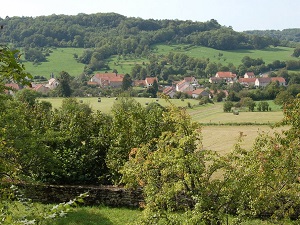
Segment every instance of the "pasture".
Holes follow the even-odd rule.
[[[214,49],[206,47],[198,46],[194,46],[188,47],[184,45],[155,45],[153,48],[155,53],[161,55],[167,54],[169,52],[179,53],[183,53],[191,57],[200,58],[206,59],[209,58],[211,62],[222,63],[220,64],[227,65],[228,63],[232,63],[236,66],[241,65],[241,60],[244,56],[248,56],[251,58],[262,58],[266,64],[271,63],[276,60],[284,61],[289,60],[295,60],[295,58],[291,56],[293,53],[294,48],[282,47],[270,47],[260,50],[228,50],[226,51]]]
[[[85,64],[79,63],[78,63],[74,57],[74,53],[80,56],[84,50],[83,48],[56,48],[50,50],[54,51],[47,57],[47,62],[43,62],[39,64],[34,64],[31,62],[24,62],[25,67],[26,71],[35,76],[37,75],[42,76],[49,78],[52,73],[53,73],[55,77],[58,76],[61,71],[65,71],[67,72],[72,76],[76,77],[83,73],[84,65]]]

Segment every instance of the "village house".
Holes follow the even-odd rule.
[[[256,78],[255,83],[255,87],[266,87],[269,83],[274,82],[278,82],[280,86],[285,86],[286,84],[286,82],[284,78],[282,77],[258,77],[260,78]]]
[[[252,72],[247,72],[245,73],[243,78],[239,78],[237,82],[238,82],[245,87],[254,86],[255,84],[256,78],[254,73]]]
[[[255,84],[256,78],[254,77],[252,78],[240,78],[239,77],[238,82],[245,87],[254,86]]]
[[[107,87],[118,88],[122,86],[124,76],[123,74],[111,73],[103,73],[101,74],[96,74],[92,77],[90,81],[91,83],[95,83],[101,87]]]
[[[166,87],[163,91],[163,95],[164,94],[170,97],[171,98],[173,98],[176,92],[176,90],[174,86],[168,86],[170,87]]]
[[[255,74],[252,72],[247,72],[244,74],[244,78],[255,78]]]
[[[56,88],[59,84],[59,82],[54,78],[52,78],[48,80],[48,84],[45,85],[45,87],[49,88],[51,90]]]
[[[210,91],[205,89],[197,89],[192,92],[192,97],[194,98],[198,98],[199,96],[212,98],[212,95]]]
[[[220,81],[220,79],[223,79],[221,80],[228,84],[231,83],[235,82],[237,78],[236,74],[231,73],[233,72],[228,72],[220,71],[216,73],[215,78],[218,78],[216,79],[210,79],[210,81],[208,82],[212,83],[218,81]]]
[[[32,90],[36,91],[40,93],[45,94],[49,93],[51,89],[48,87],[47,87],[43,84],[32,84]]]
[[[183,80],[176,84],[176,91],[181,92],[187,92],[195,90],[198,85],[198,82],[196,78],[194,77],[185,77]]]
[[[14,83],[7,83],[9,84],[5,84],[5,88],[6,87],[10,90],[5,90],[5,93],[12,95],[16,94],[14,93],[22,89],[22,86],[18,85],[20,84]]]
[[[145,80],[145,84],[148,89],[149,87],[153,86],[154,81],[156,81],[158,84],[158,80],[157,77],[147,77]]]

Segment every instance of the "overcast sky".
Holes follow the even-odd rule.
[[[0,18],[16,16],[35,16],[56,14],[75,15],[79,13],[84,13],[88,14],[95,13],[115,12],[128,17],[139,17],[145,19],[171,19],[188,20],[204,22],[215,18],[221,25],[228,26],[232,26],[234,30],[238,31],[251,30],[272,30],[270,29],[280,30],[290,28],[300,28],[300,0],[5,0],[0,3]]]

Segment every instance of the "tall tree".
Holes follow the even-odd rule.
[[[71,76],[67,72],[63,71],[61,72],[60,73],[60,77],[58,78],[59,82],[59,86],[57,88],[57,92],[58,96],[65,97],[70,97],[72,92],[70,85],[71,80]]]
[[[122,82],[122,90],[125,91],[129,89],[131,86],[132,88],[132,80],[129,74],[125,74],[125,75]]]

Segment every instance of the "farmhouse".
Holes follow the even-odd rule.
[[[176,92],[176,90],[174,86],[168,86],[170,87],[166,87],[163,91],[163,95],[164,94],[170,97],[171,98],[173,98]]]
[[[200,96],[207,97],[211,98],[212,96],[211,92],[209,90],[201,89],[197,89],[192,92],[192,97],[194,98],[198,98]]]
[[[266,87],[269,83],[273,82],[277,82],[280,84],[278,85],[285,86],[286,84],[285,79],[282,77],[258,77],[260,78],[256,78],[255,82],[255,86],[258,87]]]
[[[145,84],[148,89],[149,87],[153,86],[154,81],[156,81],[158,84],[158,80],[157,77],[147,77],[145,80]]]
[[[93,82],[97,83],[100,87],[108,87],[117,88],[122,86],[123,80],[124,75],[123,74],[111,73],[103,73],[101,74],[97,74],[92,77],[90,81]]]
[[[185,77],[183,80],[176,84],[176,91],[181,92],[186,92],[196,90],[194,89],[198,86],[198,82],[196,78],[194,77]]]
[[[47,86],[43,84],[32,84],[32,90],[34,90],[43,94],[48,94],[46,93],[50,92],[51,89],[49,87],[45,87]]]
[[[255,77],[252,78],[239,78],[238,81],[240,84],[246,87],[252,86],[253,85],[254,87],[256,79]]]
[[[216,77],[221,78],[227,83],[231,83],[236,80],[236,74],[234,74],[231,72],[227,72],[219,71],[221,72],[217,72],[215,76]]]
[[[9,84],[5,84],[5,88],[6,87],[10,90],[5,90],[5,93],[12,95],[14,95],[15,91],[16,93],[17,91],[22,89],[22,86],[21,86],[16,83],[7,83]]]

